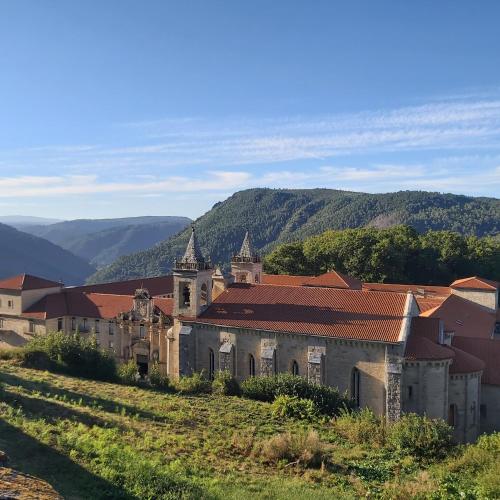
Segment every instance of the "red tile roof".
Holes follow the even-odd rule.
[[[48,295],[33,305],[24,312],[22,316],[35,319],[48,319],[65,316],[72,316],[107,319],[112,319],[122,312],[127,312],[131,310],[133,305],[133,296],[129,295],[117,295],[72,291],[58,294]],[[154,304],[165,314],[171,316],[173,308],[173,299],[163,298],[154,298]]]
[[[458,374],[473,373],[483,371],[485,368],[485,363],[479,358],[452,345],[450,348],[454,353],[455,355],[449,370],[449,374]]]
[[[339,288],[350,289],[361,289],[362,285],[361,281],[349,276],[336,271],[332,271],[307,279],[304,284],[307,286],[318,286]]]
[[[296,333],[350,339],[389,342],[397,343],[402,325],[407,298],[407,294],[387,293],[378,293],[330,288],[310,287],[292,287],[268,285],[254,285],[237,283],[231,286],[219,296],[209,308],[197,318],[180,318],[189,321],[250,329]]]
[[[493,333],[497,314],[477,304],[456,295],[451,295],[438,306],[422,313],[421,316],[440,318],[444,321],[444,329],[449,332],[454,332],[455,336],[471,337],[476,338],[490,338]]]
[[[438,306],[452,293],[450,287],[427,285],[399,284],[378,283],[363,283],[363,290],[403,292],[411,291],[414,295],[421,313]]]
[[[475,289],[488,290],[493,291],[499,288],[499,283],[494,281],[475,276],[474,277],[464,278],[455,281],[449,286],[453,288],[466,289]]]
[[[173,294],[173,275],[166,275],[158,277],[138,279],[123,281],[80,286],[67,288],[68,291],[78,291],[92,293],[124,295],[129,295],[133,296],[136,290],[142,288],[147,289],[151,296],[159,296]]]
[[[458,348],[478,358],[484,362],[485,366],[482,377],[482,384],[500,385],[500,371],[499,367],[500,353],[500,340],[492,339],[481,339],[462,337],[455,337],[453,340],[453,345]]]
[[[405,347],[405,359],[410,360],[439,360],[450,359],[454,357],[454,352],[445,346],[438,344],[440,325],[440,320],[436,318],[413,317],[412,320],[410,334]]]
[[[49,280],[35,276],[26,274],[19,275],[0,280],[0,289],[18,290],[22,290],[22,291],[57,287],[61,287],[63,285],[61,283]]]
[[[276,285],[301,286],[310,286],[327,287],[347,289],[361,289],[361,282],[357,279],[336,271],[332,271],[316,276],[277,275],[275,274],[263,274],[262,278],[263,284]]]

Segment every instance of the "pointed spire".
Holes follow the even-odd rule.
[[[182,259],[182,262],[187,263],[196,264],[194,263],[204,262],[204,258],[198,245],[196,236],[195,231],[195,227],[193,223],[192,227],[192,231],[186,250]]]
[[[251,244],[249,233],[247,230],[239,253],[238,252],[238,256],[243,258],[247,258],[249,259],[253,257],[253,250]]]

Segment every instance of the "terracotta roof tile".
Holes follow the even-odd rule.
[[[405,347],[405,359],[410,360],[437,360],[450,359],[454,357],[454,352],[449,348],[438,343],[440,326],[440,320],[437,318],[413,317],[412,320],[410,334]]]
[[[361,282],[357,279],[336,271],[332,271],[316,276],[277,275],[269,274],[263,274],[263,284],[276,285],[301,286],[310,286],[327,287],[347,289],[361,289]]]
[[[474,289],[489,290],[493,291],[499,288],[499,283],[494,281],[475,276],[474,277],[464,278],[455,281],[449,286],[453,288],[466,289]]]
[[[270,274],[265,274],[265,272],[262,276],[262,280],[263,284],[270,285],[281,285],[296,286],[300,286],[304,285],[305,281],[311,277],[305,276],[286,275]]]
[[[260,330],[277,331],[362,340],[389,342],[397,342],[401,328],[407,298],[406,294],[365,292],[358,290],[346,290],[331,288],[309,287],[287,287],[283,286],[242,284],[238,283],[231,286],[219,296],[209,308],[197,318],[191,320],[197,322]]]
[[[477,304],[456,295],[451,295],[438,306],[432,309],[425,311],[421,315],[427,317],[434,317],[441,318],[444,322],[445,331],[454,332],[455,336],[459,336],[479,338],[490,338],[493,333],[496,319],[496,314]]]
[[[158,277],[138,279],[117,282],[113,282],[98,284],[66,288],[69,291],[79,291],[93,293],[124,295],[133,295],[137,289],[143,288],[147,289],[151,296],[159,296],[173,294],[173,275],[166,275]]]
[[[482,384],[500,385],[500,371],[499,367],[500,353],[500,340],[492,339],[482,339],[463,337],[455,337],[453,340],[453,346],[472,355],[481,360],[486,364],[483,372],[482,379]]]
[[[449,373],[452,374],[473,373],[483,371],[485,368],[485,363],[479,358],[452,345],[450,348],[455,354],[454,358],[449,370]]]
[[[27,274],[19,275],[0,280],[0,289],[18,290],[22,290],[22,291],[57,287],[61,287],[63,285],[61,283],[50,280]]]

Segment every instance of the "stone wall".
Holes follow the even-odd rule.
[[[481,384],[480,407],[480,428],[481,432],[491,432],[500,431],[500,386]]]

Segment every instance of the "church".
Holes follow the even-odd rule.
[[[315,383],[331,385],[348,394],[358,407],[368,407],[392,422],[405,412],[413,412],[447,420],[454,428],[456,441],[467,442],[475,440],[479,433],[498,430],[500,423],[500,318],[498,306],[498,283],[479,277],[465,278],[445,286],[364,283],[335,271],[316,276],[265,275],[259,256],[254,252],[247,232],[240,250],[231,260],[231,273],[226,275],[201,253],[194,227],[185,254],[174,263],[172,275],[156,278],[74,287],[27,275],[0,280],[0,348],[21,345],[34,335],[54,331],[95,334],[101,346],[114,352],[119,362],[133,360],[144,375],[155,362],[171,378],[202,371],[211,379],[217,370],[228,370],[240,381],[248,377],[287,372],[302,376]]]

